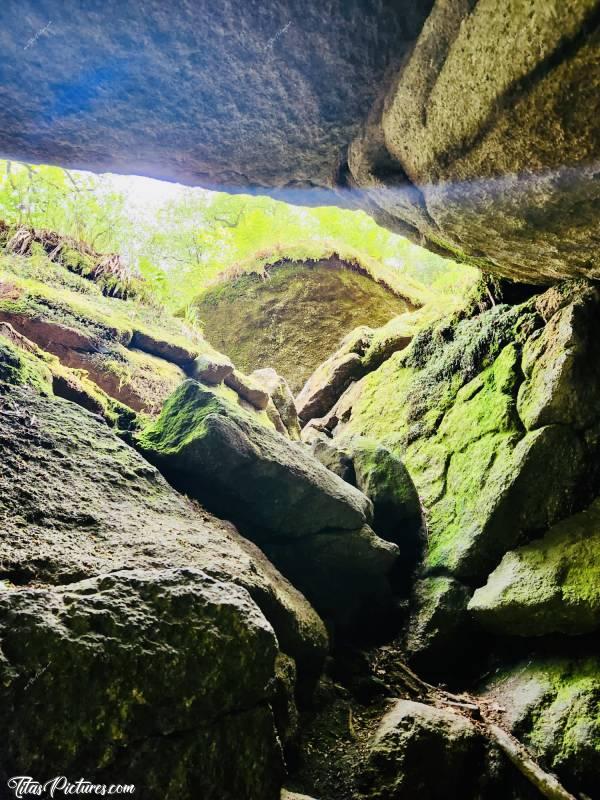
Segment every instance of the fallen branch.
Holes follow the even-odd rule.
[[[525,777],[549,800],[577,800],[575,796],[566,791],[555,776],[544,771],[532,758],[525,747],[517,740],[498,725],[486,723],[486,728],[488,733],[493,740]]]
[[[395,663],[396,670],[402,673],[402,679],[407,689],[427,700],[432,704],[441,703],[467,713],[477,719],[478,729],[499,747],[512,763],[538,790],[547,800],[578,800],[575,796],[568,792],[561,784],[556,776],[543,770],[530,754],[525,746],[509,733],[495,723],[487,720],[485,712],[473,697],[456,695],[434,686],[424,681],[405,664],[399,661]]]

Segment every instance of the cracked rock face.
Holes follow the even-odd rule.
[[[167,7],[160,0],[87,4],[60,16],[52,0],[9,2],[0,10],[0,85],[0,155],[82,168],[143,174],[228,190],[270,191],[294,202],[337,202],[363,206],[385,225],[441,253],[470,261],[492,272],[528,282],[551,283],[562,277],[599,276],[597,225],[600,197],[597,175],[600,152],[598,30],[600,14],[597,0],[457,0],[415,2],[382,0],[326,0],[320,3],[201,2]]]

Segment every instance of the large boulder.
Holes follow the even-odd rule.
[[[596,500],[587,510],[557,524],[541,539],[507,553],[499,565],[488,578],[486,585],[478,589],[469,603],[469,609],[475,620],[496,633],[511,635],[539,636],[554,633],[564,633],[572,635],[588,633],[600,627],[600,501]]]
[[[218,799],[278,800],[284,772],[282,756],[270,706],[278,645],[273,630],[245,590],[192,569],[142,571],[130,569],[54,588],[13,588],[0,592],[0,638],[3,644],[0,665],[0,718],[5,735],[0,746],[0,770],[4,777],[24,774],[82,776],[95,783],[134,784],[138,795],[150,798],[189,797],[200,791],[203,797]]]
[[[3,467],[0,477],[0,507],[4,522],[0,536],[0,559],[3,577],[16,585],[66,583],[132,567],[142,569],[189,567],[203,570],[216,579],[233,582],[247,590],[274,627],[282,649],[297,660],[300,675],[312,680],[318,673],[328,645],[323,625],[307,601],[281,576],[258,548],[240,536],[231,524],[220,521],[176,493],[149,463],[113,434],[101,419],[65,400],[41,396],[31,388],[3,385],[0,397],[0,448]]]
[[[600,323],[598,319],[598,289],[588,288],[572,303],[567,305],[552,316],[547,325],[528,340],[523,349],[522,366],[526,378],[519,390],[517,405],[519,415],[528,430],[551,424],[568,424],[577,429],[589,428],[597,418],[597,408],[600,403]]]
[[[305,448],[256,423],[252,416],[193,381],[186,381],[168,400],[160,417],[143,431],[138,440],[139,446],[161,469],[178,488],[199,499],[216,512],[231,519],[268,554],[323,613],[343,627],[351,627],[358,616],[364,616],[365,605],[376,600],[383,606],[391,604],[389,574],[396,560],[397,548],[375,536],[368,526],[372,516],[372,505],[366,496],[321,465]],[[354,586],[360,582],[364,585],[349,604],[341,599],[340,586]]]
[[[380,536],[399,545],[403,551],[415,556],[419,542],[418,534],[421,528],[421,509],[418,494],[408,471],[400,459],[387,448],[378,443],[362,437],[351,442],[349,448],[354,470],[356,485],[373,503],[374,513],[373,526]]]
[[[313,418],[320,418],[327,414],[351,383],[361,378],[365,373],[362,361],[362,357],[366,351],[373,335],[373,330],[364,326],[352,331],[344,337],[335,352],[319,366],[309,377],[296,398],[296,405],[300,419],[304,424]]]
[[[389,64],[399,64],[410,48],[432,6],[432,0],[423,3],[359,0],[349,9],[343,0],[327,0],[325,5],[242,6],[230,1],[218,6],[203,0],[192,8],[181,6],[168,10],[157,0],[125,6],[117,0],[108,0],[103,25],[90,8],[77,8],[60,26],[56,20],[41,18],[35,1],[22,6],[23,18],[30,20],[25,29],[16,24],[8,9],[2,16],[2,50],[5,54],[4,84],[11,88],[12,106],[20,108],[20,132],[13,129],[15,119],[2,113],[0,149],[8,156],[33,161],[148,175],[192,184],[207,183],[230,190],[253,186],[287,186],[298,189],[328,185],[339,164],[340,152],[354,134],[381,86]],[[132,59],[132,43],[145,44]],[[53,61],[46,55],[49,48],[60,54]],[[123,40],[116,32],[129,32]]]
[[[515,306],[500,304],[481,310],[472,308],[421,331],[404,351],[393,353],[382,365],[349,388],[326,416],[312,420],[303,431],[303,439],[331,452],[348,453],[361,436],[375,441],[403,464],[418,493],[425,520],[427,537],[408,623],[407,643],[415,663],[434,671],[442,656],[460,667],[455,642],[470,642],[473,618],[466,608],[474,588],[482,586],[506,553],[540,536],[556,523],[584,507],[598,494],[600,413],[596,399],[600,388],[596,351],[600,332],[598,324],[600,304],[596,290],[584,282],[571,282],[533,296]],[[545,574],[547,601],[538,582],[520,618],[525,629],[533,634],[567,629],[580,605],[582,630],[592,623],[586,608],[594,602],[585,588],[535,632],[532,618],[524,620],[537,602],[559,603],[561,577]],[[593,541],[577,546],[590,556]],[[508,631],[510,624],[505,617],[501,627]]]
[[[308,597],[325,621],[342,633],[370,643],[386,636],[398,623],[396,608],[390,591],[394,568],[398,561],[398,548],[379,537],[366,525],[354,531],[324,531],[299,542],[288,543],[275,540],[264,546],[265,551],[286,577]]]
[[[361,797],[368,799],[418,798],[422,800],[476,800],[481,797],[498,797],[503,795],[495,793],[494,780],[489,774],[489,766],[486,762],[487,751],[485,739],[470,720],[452,711],[408,700],[396,700],[381,722],[370,743],[366,762],[361,778]]]
[[[597,0],[576,0],[562,4],[539,0],[518,4],[509,0],[393,2],[326,0],[325,4],[271,4],[267,10],[228,2],[216,5],[206,1],[167,10],[159,0],[127,3],[107,0],[101,19],[91,7],[78,7],[60,24],[40,13],[36,0],[25,0],[16,17],[7,5],[0,29],[5,104],[0,112],[0,150],[9,158],[105,171],[135,173],[232,190],[269,191],[302,203],[359,203],[384,224],[450,257],[467,258],[491,271],[529,281],[552,282],[563,276],[597,276],[598,156]],[[132,58],[132,43],[145,43]]]
[[[221,275],[218,282],[204,291],[194,302],[206,336],[213,345],[230,356],[239,367],[247,372],[257,369],[272,367],[288,381],[294,393],[298,392],[309,377],[326,356],[335,352],[341,339],[357,326],[380,326],[392,318],[413,308],[413,303],[402,295],[403,282],[400,272],[395,273],[399,287],[391,287],[358,263],[340,260],[336,256],[318,261],[287,261],[275,253],[276,263],[264,267],[251,263]],[[407,282],[404,287],[407,294],[417,300],[418,284],[414,286]],[[382,265],[375,265],[375,269],[385,270]]]
[[[488,704],[501,709],[504,722],[541,762],[545,768],[557,773],[572,792],[580,792],[592,798],[597,793],[598,779],[600,772],[600,663],[597,657],[579,653],[571,646],[572,656],[538,656],[500,669],[481,691]]]
[[[194,381],[186,381],[169,398],[159,418],[145,429],[139,437],[139,446],[170,475],[172,480],[200,499],[214,498],[211,502],[215,506],[221,497],[230,516],[255,527],[257,536],[266,539],[274,535],[284,538],[310,536],[330,529],[355,530],[371,520],[372,508],[368,498],[327,470],[302,447],[256,423],[253,417]]]
[[[336,448],[336,441],[321,432],[311,443],[311,451],[322,464],[348,482],[360,489],[373,503],[373,527],[379,536],[398,545],[403,553],[403,564],[408,569],[413,566],[424,543],[422,537],[422,515],[418,494],[407,470],[399,458],[388,449],[377,442],[361,436],[344,442],[344,448]]]
[[[522,5],[495,0],[453,3],[437,0],[418,41],[384,98],[374,105],[361,134],[349,145],[347,183],[364,191],[378,220],[408,235],[418,234],[433,247],[446,248],[460,257],[470,258],[491,272],[525,281],[550,283],[563,276],[595,276],[598,264],[594,230],[599,196],[593,170],[598,157],[599,143],[594,124],[598,112],[597,7],[595,0],[583,0],[558,6],[539,0]]]
[[[397,352],[360,382],[360,391],[348,391],[348,408],[334,413],[332,420],[323,421],[336,446],[342,449],[359,434],[379,441],[402,460],[419,494],[427,522],[428,544],[424,567],[431,573],[444,571],[471,585],[483,582],[505,552],[549,527],[589,500],[597,477],[596,463],[598,404],[593,401],[600,384],[594,365],[592,341],[596,338],[598,303],[596,293],[581,285],[562,287],[562,305],[551,311],[541,296],[517,306],[498,305],[472,317],[441,322],[419,334],[405,351]],[[557,316],[590,320],[589,336],[574,340],[568,348],[548,350],[555,362],[576,361],[581,379],[574,389],[586,411],[585,428],[574,422],[570,407],[556,401],[554,415],[528,430],[519,415],[519,401],[531,379],[523,376],[522,356],[541,335],[548,341],[555,326],[561,324]],[[547,381],[547,392],[554,398],[557,384]],[[547,314],[547,329],[540,308]],[[583,365],[591,365],[587,375]],[[585,405],[586,392],[591,402]]]

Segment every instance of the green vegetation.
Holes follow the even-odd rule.
[[[48,229],[85,243],[97,254],[120,253],[128,281],[142,277],[149,297],[155,304],[186,314],[189,322],[198,323],[191,300],[227,270],[259,272],[282,259],[299,261],[324,259],[335,253],[344,260],[359,265],[379,280],[393,286],[396,279],[419,295],[419,304],[442,299],[441,308],[454,307],[478,276],[476,270],[443,259],[383,229],[363,212],[352,212],[329,207],[307,209],[293,206],[267,198],[224,194],[148,181],[140,187],[139,180],[107,175],[97,176],[46,166],[31,166],[0,160],[0,217],[13,231],[20,228]],[[62,253],[62,264],[84,275],[96,269],[85,248],[75,246]],[[163,195],[158,203],[141,202],[138,197],[156,190],[157,186]],[[105,290],[119,293],[114,281],[105,278]],[[137,180],[139,196],[133,192]]]
[[[219,350],[227,354],[239,368],[247,372],[260,368],[271,367],[286,378],[295,393],[299,391],[306,380],[323,361],[335,351],[340,341],[348,332],[361,325],[380,326],[392,318],[412,309],[403,296],[398,296],[383,283],[373,281],[371,277],[351,265],[343,265],[336,262],[283,262],[267,269],[268,280],[254,272],[246,272],[227,282],[221,281],[200,296],[196,305],[207,339]]]

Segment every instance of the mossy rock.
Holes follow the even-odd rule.
[[[372,506],[364,495],[338,478],[314,459],[306,449],[258,423],[253,414],[245,411],[225,397],[193,380],[182,383],[165,404],[160,416],[141,433],[137,443],[148,458],[158,464],[178,487],[216,509],[220,503],[226,516],[251,527],[261,539],[311,536],[328,529],[354,530],[371,520]]]
[[[358,325],[381,326],[392,318],[413,308],[408,301],[383,284],[350,265],[335,260],[303,263],[283,263],[269,268],[264,276],[251,273],[218,284],[199,297],[197,306],[206,337],[216,348],[225,353],[245,372],[271,366],[288,381],[294,392],[298,392],[326,355],[334,352],[343,336]]]
[[[324,467],[307,449],[258,423],[255,416],[195,381],[189,379],[179,387],[165,405],[161,415],[142,432],[137,441],[144,455],[159,467],[175,487],[200,501],[213,512],[236,523],[244,535],[258,543],[271,560],[337,629],[354,635],[373,627],[373,611],[392,616],[394,605],[389,577],[398,559],[398,548],[375,535],[368,525],[372,517],[372,505],[366,496]]]
[[[52,373],[45,363],[34,355],[16,347],[13,342],[4,335],[0,335],[0,381],[10,384],[30,386],[43,394],[51,395],[53,393],[52,386]]]
[[[283,758],[269,703],[273,694],[278,646],[273,629],[245,590],[193,569],[127,570],[59,587],[0,591],[0,636],[3,645],[0,663],[0,723],[7,734],[0,745],[0,764],[9,775],[52,774],[57,763],[65,774],[84,775],[95,783],[129,783],[148,800],[192,796],[195,791],[219,799],[278,800],[284,771]]]
[[[541,539],[506,554],[499,565],[489,577],[486,585],[476,591],[468,608],[475,620],[497,633],[508,635],[540,636],[554,633],[579,634],[588,633],[600,627],[600,501],[597,500],[585,511],[560,522]]]
[[[520,663],[502,667],[482,691],[485,700],[504,709],[503,720],[518,738],[524,742],[545,768],[557,773],[570,792],[583,792],[591,798],[596,794],[600,769],[600,661],[597,656],[588,654],[576,656],[534,656]]]
[[[282,649],[296,660],[301,681],[313,679],[320,668],[326,646],[325,627],[305,598],[282,577],[259,549],[240,536],[233,525],[218,520],[174,491],[153,467],[132,448],[123,442],[101,419],[70,402],[54,397],[44,397],[29,387],[4,385],[0,397],[0,458],[3,466],[0,476],[0,562],[9,584],[41,586],[72,582],[104,573],[133,568],[145,569],[191,567],[245,588],[272,624]]]
[[[144,306],[139,302],[127,301],[103,296],[94,285],[86,281],[84,287],[61,283],[65,269],[45,259],[41,267],[52,266],[47,271],[48,284],[44,280],[46,272],[35,271],[30,263],[34,258],[10,258],[0,256],[0,267],[7,267],[6,271],[0,273],[0,320],[8,323],[43,350],[57,357],[63,366],[85,371],[90,381],[108,396],[136,411],[155,415],[165,400],[186,376],[181,365],[189,365],[201,351],[212,349],[199,334],[187,331],[184,325],[174,318]]]
[[[423,503],[428,529],[428,544],[424,567],[431,574],[446,572],[472,585],[484,580],[506,551],[541,532],[588,500],[594,478],[595,446],[593,437],[582,437],[573,422],[569,404],[556,404],[552,423],[528,431],[519,415],[519,393],[525,379],[520,355],[544,327],[544,318],[537,312],[538,297],[518,306],[498,305],[472,318],[445,320],[417,335],[405,351],[394,353],[382,366],[362,379],[351,408],[335,429],[334,443],[339,447],[358,434],[376,439],[398,455],[407,468]],[[598,296],[582,287],[565,287],[563,309],[554,313],[568,314],[570,308],[581,307],[589,320],[598,317]],[[597,419],[595,371],[591,371],[590,402],[586,420]],[[574,344],[570,357],[585,359],[587,348],[580,352]],[[554,360],[564,361],[564,351],[554,350]]]

